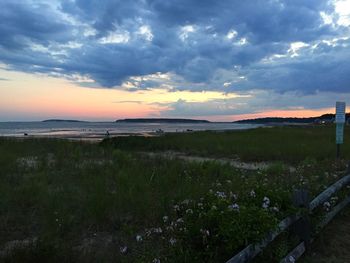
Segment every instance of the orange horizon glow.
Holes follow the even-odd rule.
[[[297,118],[301,118],[316,117],[325,114],[330,113],[334,113],[336,109],[332,108],[325,108],[323,109],[319,109],[311,110],[307,109],[303,110],[272,110],[259,113],[248,114],[244,114],[235,116],[235,120],[250,119],[258,118],[271,117],[276,117],[291,118],[295,117]]]
[[[163,113],[171,109],[169,105],[180,100],[184,100],[187,102],[206,102],[218,99],[231,99],[240,96],[236,94],[226,94],[221,92],[209,91],[192,92],[190,91],[169,91],[162,89],[143,90],[131,92],[121,89],[103,89],[82,87],[67,80],[46,76],[8,71],[0,68],[0,76],[5,75],[11,81],[0,81],[0,121],[4,120],[9,121],[15,120],[28,121],[36,121],[46,119],[71,119],[101,121],[113,121],[117,119],[130,118],[145,118],[168,117]],[[192,116],[175,116],[181,118],[204,119],[211,121],[233,121],[237,120],[267,117],[313,117],[328,113],[334,113],[335,108],[324,108],[312,110],[308,109],[284,110],[267,110],[262,112],[247,114],[230,115]]]

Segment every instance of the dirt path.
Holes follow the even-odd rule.
[[[350,263],[350,207],[348,206],[340,215],[336,216],[332,222],[317,236],[315,242],[311,246],[309,251],[304,257],[300,259],[300,263]]]
[[[176,152],[169,151],[165,152],[143,152],[141,153],[152,157],[158,157],[160,156],[165,158],[174,159],[180,159],[188,161],[198,162],[213,161],[224,164],[228,164],[234,167],[239,169],[254,170],[262,170],[267,168],[274,163],[268,162],[244,162],[237,160],[226,158],[215,158],[196,156],[190,156],[180,152]],[[289,168],[291,172],[295,172],[295,168],[290,166]]]

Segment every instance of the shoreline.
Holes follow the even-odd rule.
[[[261,127],[270,127],[267,125],[263,125],[245,125],[238,127],[233,128],[213,129],[198,129],[198,127],[180,127],[183,129],[161,129],[164,127],[159,127],[159,129],[153,129],[150,131],[120,132],[113,131],[106,129],[106,132],[99,131],[95,131],[90,132],[65,129],[59,129],[48,131],[43,132],[39,132],[34,130],[32,134],[30,130],[21,132],[5,134],[0,134],[0,138],[21,139],[65,139],[73,141],[88,141],[99,142],[106,138],[126,137],[131,136],[150,137],[161,136],[167,134],[178,134],[200,132],[215,132],[220,133],[222,132],[233,131],[255,129]]]
[[[76,131],[68,130],[56,130],[51,132],[29,134],[31,133],[17,134],[0,134],[0,138],[15,139],[21,140],[30,139],[60,139],[73,141],[92,142],[100,142],[104,139],[109,138],[126,137],[130,136],[143,137],[156,137],[161,136],[167,134],[181,134],[185,133],[206,132],[210,132],[217,133],[238,131],[255,129],[260,128],[288,127],[290,126],[295,127],[304,127],[319,126],[317,125],[304,124],[284,123],[268,123],[266,124],[250,124],[249,123],[250,127],[243,127],[231,129],[203,129],[205,130],[197,129],[178,130],[174,131],[173,130],[165,131],[161,130],[160,132],[155,130],[151,131],[137,132],[112,132],[110,131],[108,136],[104,132],[86,133],[87,132],[77,133]]]
[[[33,135],[27,134],[29,135],[0,135],[0,138],[11,139],[25,140],[28,139],[58,139],[74,141],[96,142],[101,142],[103,139],[110,138],[122,137],[133,136],[150,137],[157,136],[157,134],[147,133],[111,133],[108,137],[104,134],[98,133],[94,133],[96,134],[92,134],[70,135],[63,135],[65,134],[57,135],[43,135],[37,134]]]

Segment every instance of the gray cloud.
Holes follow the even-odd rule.
[[[305,95],[294,92],[277,93],[263,90],[254,90],[235,98],[210,100],[205,102],[190,102],[181,99],[176,102],[165,104],[161,104],[164,108],[165,106],[169,109],[161,111],[161,116],[171,117],[176,116],[196,117],[203,116],[213,116],[224,115],[231,116],[245,114],[259,113],[267,111],[280,110],[293,110],[312,109],[314,110],[326,108],[331,108],[335,106],[335,101],[350,101],[350,93],[319,92],[312,95]]]
[[[53,1],[49,4],[45,1],[17,1],[3,0],[0,15],[0,20],[6,22],[0,23],[0,61],[10,69],[28,72],[37,72],[70,78],[69,76],[79,75],[93,79],[97,83],[85,82],[77,85],[92,87],[125,87],[125,82],[136,76],[147,76],[158,72],[171,74],[172,78],[167,88],[175,90],[215,90],[231,92],[255,89],[271,89],[277,92],[296,91],[307,94],[319,91],[347,91],[350,80],[350,73],[346,64],[350,57],[347,40],[337,46],[325,44],[321,41],[336,38],[348,33],[346,28],[323,23],[320,11],[334,15],[334,6],[327,0],[254,0],[250,1],[178,0],[174,1],[152,0],[121,1],[117,0],[73,0]],[[292,57],[287,54],[291,43],[300,41],[316,47],[307,53],[300,50],[299,57]],[[147,89],[151,87],[164,85],[163,80],[145,79],[137,83],[128,90]],[[275,54],[287,55],[281,60],[264,61]]]
[[[64,43],[72,39],[72,32],[73,28],[63,20],[59,13],[52,10],[51,6],[43,3],[39,4],[34,4],[28,1],[17,1],[3,0],[1,4],[0,19],[2,22],[0,25],[0,31],[1,35],[0,42],[0,46],[4,47],[15,52],[26,47],[32,43],[39,44],[47,46],[51,42],[55,42]]]

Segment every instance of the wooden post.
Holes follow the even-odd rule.
[[[338,142],[336,145],[336,158],[339,159],[340,157],[340,145]]]
[[[302,189],[294,191],[293,196],[293,205],[299,208],[304,208],[305,210],[302,215],[301,219],[296,222],[291,228],[294,233],[304,242],[306,248],[309,246],[311,237],[311,226],[309,218],[309,196],[308,191],[304,189]]]

